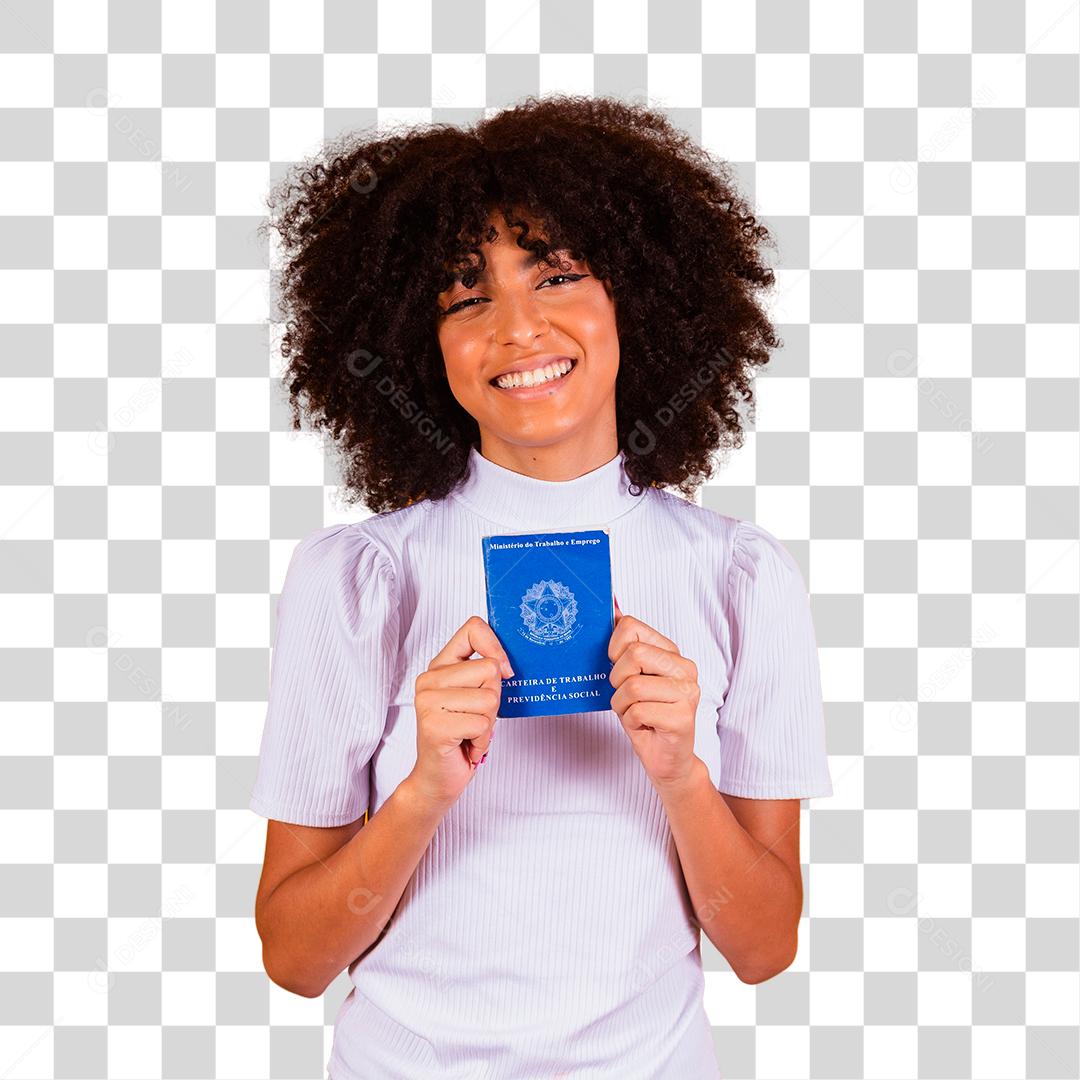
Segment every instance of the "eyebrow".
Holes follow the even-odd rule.
[[[528,269],[537,265],[543,257],[532,252],[527,252],[519,262],[520,269]],[[487,265],[484,270],[477,272],[476,281],[486,281],[488,276],[487,271]],[[463,274],[460,274],[454,277],[454,283],[462,283]],[[551,257],[557,256],[560,252],[552,252]]]

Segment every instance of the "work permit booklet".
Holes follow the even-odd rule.
[[[614,626],[614,610],[609,531],[601,528],[581,531],[510,533],[482,537],[488,621],[508,655],[515,676],[503,679],[498,717],[548,716],[610,709],[613,691],[609,677],[612,665],[607,652]]]

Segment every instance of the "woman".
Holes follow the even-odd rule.
[[[719,1075],[703,1001],[702,930],[745,983],[765,980],[793,961],[802,904],[798,799],[830,794],[818,665],[804,584],[794,560],[768,531],[688,502],[718,450],[741,445],[740,398],[752,405],[751,373],[778,343],[756,295],[773,280],[758,251],[769,238],[737,195],[725,171],[656,112],[606,99],[534,98],[464,130],[442,125],[343,148],[292,183],[277,226],[289,256],[283,278],[289,387],[294,407],[341,440],[348,490],[376,512],[360,523],[320,528],[296,546],[281,593],[262,757],[250,807],[270,819],[256,914],[267,974],[285,989],[315,997],[347,966],[354,987],[338,1014],[328,1074],[335,1080],[405,1077],[699,1078]],[[497,720],[501,681],[512,673],[502,644],[486,621],[481,538],[494,532],[608,528],[618,616],[610,642],[612,709],[603,712]]]

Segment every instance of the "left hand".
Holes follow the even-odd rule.
[[[700,696],[696,663],[682,656],[674,642],[640,620],[623,614],[615,600],[615,628],[610,640],[608,654],[613,663],[610,681],[615,690],[611,704],[647,774],[656,787],[680,783],[689,776],[696,757],[694,750],[695,717]]]

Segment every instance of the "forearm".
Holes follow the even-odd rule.
[[[264,967],[276,983],[305,996],[317,996],[351,962],[365,953],[381,936],[447,808],[437,807],[416,794],[408,780],[402,782],[367,823],[333,854],[301,869],[283,880],[268,897],[259,913],[259,932],[263,942]]]
[[[658,790],[665,807],[696,918],[713,945],[723,954],[743,982],[760,982],[785,969],[794,958],[802,900],[802,880],[795,880],[784,862],[743,829],[723,798],[713,785],[705,762],[698,758],[689,779],[677,786]]]

